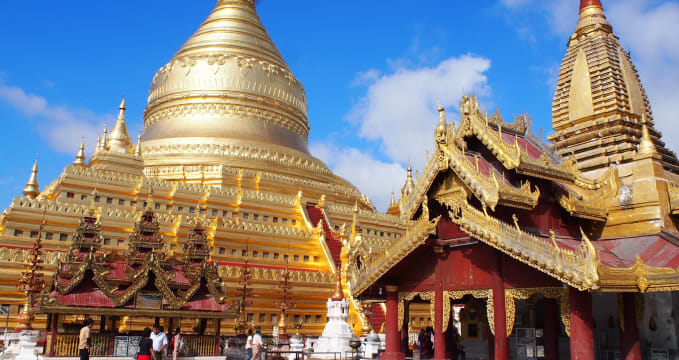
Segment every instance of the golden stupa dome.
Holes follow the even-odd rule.
[[[309,155],[307,139],[309,131],[305,90],[288,66],[262,24],[255,7],[255,0],[219,0],[216,7],[192,37],[184,44],[167,65],[163,66],[153,78],[144,117],[144,131],[142,139],[142,151],[148,175],[169,171],[157,167],[230,164],[239,167],[263,169],[262,161],[272,163],[280,171],[281,164],[299,168],[323,175],[332,175],[325,164]]]

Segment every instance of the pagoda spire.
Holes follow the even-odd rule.
[[[103,136],[99,144],[98,151],[103,152],[105,152],[107,149],[107,142],[108,132],[107,125],[105,125]]]
[[[22,193],[29,199],[34,199],[40,194],[38,180],[37,181],[38,167],[38,158],[36,155],[36,159],[33,165],[29,179]]]
[[[642,128],[642,136],[639,144],[638,151],[638,155],[650,155],[657,154],[657,149],[650,135],[649,128],[648,130],[647,122],[645,117],[643,117]]]
[[[140,157],[141,157],[142,153],[141,144],[141,133],[139,133],[136,146],[134,153],[135,156]]]
[[[580,3],[580,12],[588,7],[593,6],[601,8],[603,8],[600,0],[581,0]]]
[[[75,158],[75,160],[73,164],[74,166],[83,167],[87,165],[86,162],[85,148],[85,144],[84,137],[83,138],[80,145],[79,150]]]
[[[401,198],[410,194],[414,189],[414,182],[412,172],[412,168],[411,163],[409,160],[407,171],[407,178],[403,188],[402,189],[402,194]]]
[[[606,18],[602,4],[600,0],[580,0],[579,19],[575,32],[578,35],[588,33],[594,30],[603,30],[609,33],[612,33],[612,27]]]
[[[125,153],[132,153],[132,147],[130,137],[127,129],[125,111],[126,113],[126,101],[124,95],[119,106],[119,113],[115,124],[108,139],[106,146],[107,150],[114,152]]]
[[[335,288],[331,298],[332,301],[340,301],[344,299],[344,294],[342,289],[341,280],[341,266],[337,268],[336,275],[336,279]]]

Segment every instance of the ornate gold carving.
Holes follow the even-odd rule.
[[[447,331],[451,313],[451,300],[458,300],[463,298],[464,296],[469,295],[477,299],[487,299],[486,305],[488,324],[492,334],[494,334],[494,305],[492,289],[478,289],[476,290],[452,290],[444,291],[443,332]]]
[[[420,299],[430,302],[430,315],[433,320],[434,318],[435,300],[435,296],[434,291],[424,291],[420,292],[398,292],[398,311],[399,331],[403,328],[404,323],[405,311],[405,306],[416,297],[420,297]]]
[[[588,195],[586,196],[581,195],[570,187],[564,185],[568,191],[567,195],[557,191],[555,191],[555,196],[559,204],[567,211],[574,216],[591,220],[602,221],[606,221],[607,217],[607,212],[605,208],[604,195],[603,193],[596,193],[593,191],[582,190]]]
[[[627,268],[615,268],[607,266],[599,261],[598,268],[601,278],[602,291],[608,291],[621,292],[625,291],[640,292],[675,291],[679,290],[679,268],[675,269],[658,267],[652,267],[645,264],[639,255],[637,255],[635,264]]]
[[[498,186],[500,198],[499,204],[529,210],[533,209],[537,205],[540,194],[539,188],[535,188],[535,191],[532,191],[530,182],[528,181],[523,182],[520,188],[516,188],[508,184],[504,181],[498,181],[494,171],[492,175],[493,180]]]
[[[597,270],[598,254],[585,234],[583,233],[583,243],[577,252],[559,247],[556,243],[552,243],[547,240],[525,232],[515,226],[500,221],[487,214],[480,211],[465,202],[457,209],[449,213],[452,221],[461,227],[460,229],[489,245],[522,262],[550,275],[572,286],[582,290],[599,288],[599,275]]]
[[[509,337],[513,330],[515,319],[515,313],[516,309],[515,304],[515,299],[525,300],[536,294],[542,295],[543,297],[558,300],[560,303],[560,309],[561,319],[564,325],[566,334],[570,335],[570,316],[568,292],[567,288],[557,287],[547,287],[543,288],[525,288],[505,289],[505,302],[506,314],[507,336]]]

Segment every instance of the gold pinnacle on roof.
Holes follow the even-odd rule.
[[[141,138],[142,140],[141,132],[138,136],[137,142],[134,153],[135,156],[140,157],[142,153],[141,146]]]
[[[562,62],[552,108],[553,126],[556,133],[549,137],[561,157],[574,156],[580,171],[597,173],[605,171],[611,163],[623,164],[633,161],[636,150],[641,140],[644,117],[651,138],[663,160],[663,165],[673,171],[679,171],[679,163],[673,153],[665,148],[660,133],[654,129],[651,108],[638,74],[627,51],[623,49],[605,15],[600,0],[581,0],[580,15],[576,28],[568,43],[568,49]]]
[[[94,216],[96,213],[96,199],[98,195],[97,189],[96,188],[92,191],[91,196],[90,203],[88,211],[88,215],[90,216]]]
[[[75,166],[83,167],[87,165],[86,160],[84,136],[79,147],[79,150],[75,158],[75,160],[73,164]]]
[[[30,199],[34,199],[40,194],[38,180],[37,181],[38,167],[38,159],[36,155],[36,159],[33,165],[31,170],[31,174],[27,183],[23,191],[23,193],[26,197]]]
[[[340,301],[344,299],[344,294],[342,289],[341,280],[341,266],[337,268],[336,275],[336,281],[334,291],[331,297],[332,302],[333,301]]]
[[[639,145],[638,154],[641,155],[651,155],[657,153],[657,149],[652,140],[645,118],[642,127],[642,135],[641,140]]]
[[[415,186],[412,173],[412,169],[410,161],[409,160],[407,171],[407,177],[406,182],[403,187],[401,193],[401,199],[408,195],[414,190],[414,186]]]
[[[106,149],[113,152],[130,153],[132,152],[130,137],[128,133],[125,116],[126,106],[125,96],[124,98],[123,96],[119,109],[117,120],[110,134],[106,145]]]

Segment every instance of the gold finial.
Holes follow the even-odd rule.
[[[130,136],[127,129],[125,117],[126,105],[125,97],[123,96],[121,103],[119,107],[119,112],[117,120],[113,128],[106,144],[107,149],[114,152],[128,153],[132,152]]]
[[[107,124],[105,124],[104,133],[103,131],[103,136],[99,145],[99,151],[103,151],[102,152],[107,150],[107,139],[108,133]]]
[[[412,172],[412,168],[410,160],[409,161],[407,171],[407,175],[406,182],[402,190],[402,194],[401,198],[410,194],[414,189],[414,184]]]
[[[141,133],[139,133],[138,138],[138,142],[137,142],[135,150],[134,155],[138,157],[141,157],[142,153],[141,146]]]
[[[86,162],[85,148],[85,144],[84,137],[83,137],[77,154],[75,160],[73,164],[74,166],[83,167],[87,165]]]
[[[394,191],[392,189],[391,195],[391,199],[389,207],[392,208],[395,206],[396,206],[395,197]]]
[[[98,196],[98,192],[96,188],[95,187],[91,194],[90,207],[89,205],[88,214],[90,216],[94,216],[96,213],[96,206],[95,201],[96,203],[96,197]]]
[[[657,150],[650,135],[650,133],[647,125],[647,121],[645,115],[642,115],[642,136],[639,145],[638,155],[652,155],[657,153]]]
[[[575,32],[576,34],[580,34],[600,29],[608,32],[612,32],[612,28],[610,24],[607,20],[600,0],[580,0],[579,20]]]
[[[25,188],[24,187],[23,193],[25,197],[32,200],[36,198],[40,194],[38,180],[37,181],[38,167],[38,155],[36,155],[36,159],[33,165],[31,170],[31,174]]]
[[[149,185],[149,193],[148,193],[146,209],[148,211],[153,211],[153,205],[154,205],[152,196],[153,190],[152,185]]]
[[[331,298],[332,301],[341,301],[344,299],[344,295],[342,290],[341,279],[341,267],[340,265],[337,269],[336,274],[336,282],[334,291]]]

